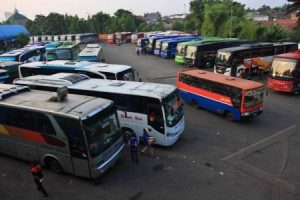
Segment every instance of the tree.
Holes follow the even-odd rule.
[[[298,20],[298,27],[300,27],[300,1],[298,0],[287,0],[292,3],[292,4],[288,6],[288,11],[289,13],[293,12],[297,12]]]
[[[153,28],[154,31],[165,31],[164,25],[162,21],[160,21],[154,25]]]
[[[142,32],[147,32],[151,30],[151,27],[146,23],[141,23],[140,25],[139,23],[138,30]]]
[[[267,31],[265,36],[266,36],[265,40],[263,41],[277,42],[275,41],[287,40],[289,38],[289,34],[288,34],[287,30],[286,30],[282,27],[279,25],[275,24],[270,27],[268,27]]]
[[[47,26],[47,34],[51,34],[53,35],[58,34],[62,34],[67,33],[67,28],[65,23],[65,19],[63,15],[56,13],[51,13],[47,16],[46,20]]]
[[[180,31],[184,31],[184,23],[180,21],[175,21],[172,25],[172,29],[175,30]]]
[[[22,47],[28,44],[29,40],[29,37],[23,33],[20,33],[17,37],[15,41],[17,46],[20,47]]]

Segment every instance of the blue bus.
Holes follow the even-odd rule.
[[[0,69],[0,84],[5,83],[9,80],[9,76],[6,70],[4,70]]]
[[[148,44],[146,48],[146,52],[150,54],[153,54],[154,53],[154,49],[156,44],[156,41],[160,39],[166,39],[171,38],[182,37],[185,35],[179,36],[181,35],[161,35],[157,36],[153,36],[149,38],[149,40]]]
[[[177,44],[182,42],[193,41],[193,40],[198,41],[202,39],[198,36],[193,36],[189,37],[177,38],[173,40],[168,40],[163,42],[161,46],[160,56],[164,58],[174,58],[176,54],[176,52]]]
[[[160,56],[161,48],[162,43],[166,41],[171,41],[175,39],[178,39],[176,38],[163,38],[165,39],[160,39],[156,41],[154,49],[154,55]]]
[[[45,59],[45,53],[46,51],[44,46],[30,46],[32,47],[28,47],[20,49],[13,50],[8,52],[1,55],[0,56],[0,69],[2,69],[6,70],[12,80],[18,77],[18,69],[19,65],[25,62],[40,61],[44,61]]]

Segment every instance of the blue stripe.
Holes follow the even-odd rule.
[[[202,96],[189,92],[179,89],[180,97],[186,102],[191,103],[192,100],[196,100],[196,101],[198,105],[199,106],[207,110],[218,113],[223,114],[226,112],[231,112],[233,117],[233,120],[241,120],[241,112],[237,109],[232,106],[222,102],[214,100],[208,97]]]

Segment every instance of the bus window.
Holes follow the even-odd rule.
[[[150,99],[150,98],[145,101],[147,101],[146,106],[146,112],[148,116],[148,124],[154,128],[154,129],[163,134],[164,132],[164,121],[162,112],[162,108],[160,102],[156,99]],[[151,119],[150,121],[150,117],[151,115]]]
[[[57,50],[57,60],[72,60],[72,53],[71,51],[66,49],[67,50],[61,49],[59,50]]]
[[[77,158],[83,159],[87,159],[87,157],[85,145],[85,140],[83,135],[83,131],[79,122],[79,121],[61,117],[55,116],[56,121],[57,121],[68,139],[71,152],[71,155]]]

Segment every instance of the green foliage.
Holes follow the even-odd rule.
[[[289,5],[288,6],[288,12],[295,12],[295,11],[297,12],[298,20],[298,29],[300,26],[300,1],[298,0],[287,0],[292,3]]]
[[[173,23],[172,26],[172,30],[183,31],[184,31],[184,26],[185,26],[184,22],[178,21],[177,21]]]
[[[295,29],[293,33],[291,33],[290,37],[292,41],[300,43],[300,27],[296,28],[298,29]]]
[[[145,23],[141,23],[140,25],[139,23],[138,30],[142,32],[146,32],[151,31],[151,27]]]
[[[23,33],[20,33],[17,37],[15,41],[16,45],[16,46],[21,47],[22,47],[28,44],[29,42],[29,37]]]
[[[152,30],[159,31],[165,31],[164,25],[162,21],[160,21],[154,25],[152,29]]]

